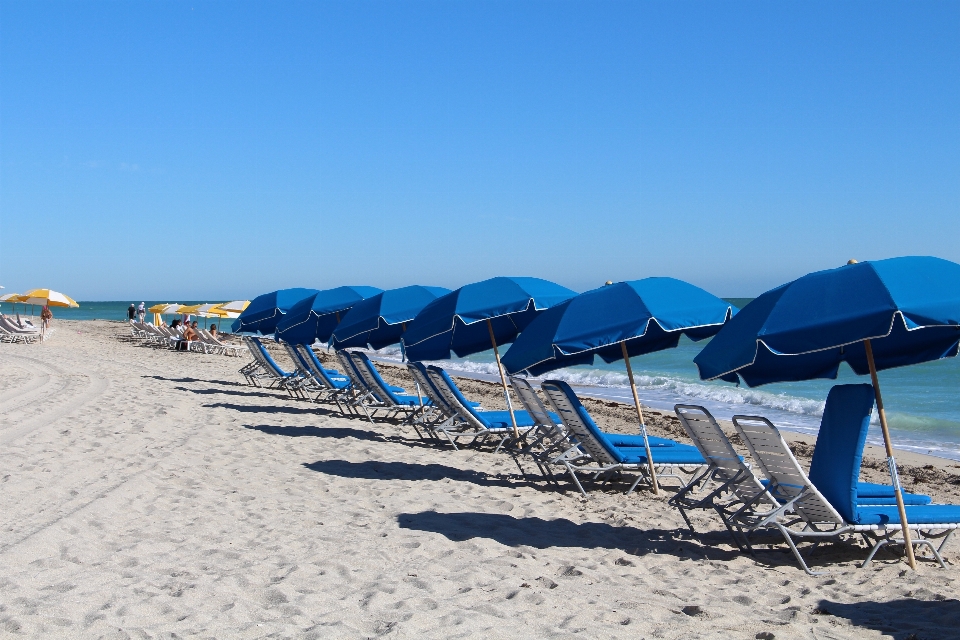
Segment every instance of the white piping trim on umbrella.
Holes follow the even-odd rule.
[[[654,316],[649,317],[642,333],[622,340],[611,342],[603,347],[613,346],[631,340],[645,336],[649,328],[651,322],[656,322],[659,327],[666,333],[680,332],[695,329],[716,326],[725,324],[732,316],[732,308],[728,307],[726,317],[723,322],[689,326],[670,330],[665,329]],[[594,347],[577,351],[566,352],[555,344],[557,343],[551,343],[551,347],[565,356],[572,356],[590,351],[600,347]],[[531,368],[554,359],[550,357],[529,365],[520,371],[527,371]]]
[[[886,333],[874,336],[870,336],[830,346],[794,353],[786,353],[774,350],[761,338],[756,339],[757,347],[753,358],[750,362],[709,378],[701,378],[708,381],[715,380],[753,365],[756,361],[759,351],[759,345],[763,345],[768,351],[774,355],[787,357],[804,355],[841,348],[868,340],[875,340],[887,337],[892,333],[897,316],[899,316],[907,332],[929,328],[946,327],[956,327],[960,329],[960,325],[946,324],[923,325],[912,328],[908,327],[902,312],[898,309],[891,315],[890,327]],[[698,372],[701,366],[697,363]],[[960,347],[957,352],[960,353]]]
[[[529,298],[526,306],[521,310],[474,320],[470,322],[464,321],[460,314],[453,314],[450,328],[431,335],[424,338],[415,343],[409,344],[404,342],[405,349],[411,347],[449,332],[455,331],[456,325],[456,320],[459,319],[464,326],[468,326],[489,320],[504,317],[508,317],[514,314],[523,313],[529,310],[532,304],[535,310],[545,310],[549,308],[539,309],[536,305],[534,298]],[[511,322],[516,326],[511,317]]]

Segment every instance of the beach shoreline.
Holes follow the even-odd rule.
[[[643,488],[624,496],[625,482],[592,487],[586,500],[562,477],[549,484],[528,467],[524,478],[511,457],[487,447],[460,449],[423,439],[401,424],[340,416],[333,407],[293,400],[283,391],[245,386],[237,371],[248,359],[142,347],[121,323],[62,322],[53,338],[41,345],[0,344],[0,439],[5,451],[0,496],[0,631],[15,637],[167,637],[428,638],[474,637],[709,638],[865,638],[948,637],[960,624],[956,582],[957,544],[947,545],[945,571],[924,560],[918,573],[886,551],[867,569],[858,568],[867,550],[854,539],[818,548],[811,563],[829,575],[807,576],[782,547],[759,544],[755,556],[738,552],[715,515],[694,512],[695,536],[667,503],[669,483],[658,497]],[[635,432],[633,408],[586,399],[588,408],[602,425]],[[494,410],[503,400],[495,386],[460,378],[464,393]],[[659,413],[650,418],[651,433],[676,436],[676,425]],[[907,486],[941,496],[937,480]],[[402,372],[383,366],[384,375],[410,386]]]

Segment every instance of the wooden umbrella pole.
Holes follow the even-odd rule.
[[[630,361],[625,342],[621,342],[622,354],[626,367],[635,406],[640,423],[641,433],[643,437],[646,455],[647,457],[653,492],[656,496],[659,491],[654,462],[650,448],[641,406],[638,395]]]
[[[883,436],[889,470],[894,488],[896,500],[900,518],[907,560],[910,567],[916,571],[916,562],[906,515],[901,486],[895,461],[884,408],[873,354],[871,342],[868,338],[864,342],[865,350],[875,395],[879,419]]]
[[[496,361],[502,384],[508,410],[510,417],[515,438],[519,439],[520,436],[513,409],[504,371],[501,363],[491,319],[487,318],[487,323],[489,333],[495,356]]]

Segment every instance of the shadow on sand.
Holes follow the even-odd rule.
[[[505,474],[491,475],[471,470],[463,470],[440,464],[419,464],[394,461],[375,461],[353,462],[341,460],[325,460],[303,465],[307,468],[317,472],[347,478],[382,480],[401,480],[416,481],[420,480],[469,482],[477,485],[515,488],[524,483],[518,476]]]
[[[339,427],[295,426],[289,425],[243,425],[246,429],[257,430],[267,434],[289,437],[310,437],[339,439],[354,438],[359,440],[384,442],[397,440],[398,439],[367,430]]]
[[[640,529],[633,527],[590,522],[579,524],[563,518],[548,520],[536,517],[516,517],[508,515],[474,512],[442,513],[428,511],[417,513],[405,513],[398,516],[399,528],[437,533],[453,541],[460,542],[476,538],[487,538],[511,547],[523,545],[536,548],[559,547],[594,548],[620,550],[630,555],[643,556],[651,553],[666,554],[685,559],[728,561],[739,555],[737,551],[711,546],[703,547],[684,539],[680,529]]]
[[[876,630],[882,633],[892,635],[899,640],[913,639],[920,640],[931,640],[935,638],[957,638],[960,627],[960,601],[955,598],[946,599],[944,595],[931,592],[925,588],[919,588],[915,594],[925,599],[902,599],[883,602],[867,600],[855,603],[841,603],[821,599],[816,613],[844,618],[857,626]]]

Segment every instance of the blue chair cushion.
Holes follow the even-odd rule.
[[[608,442],[616,447],[644,447],[643,437],[640,435],[628,435],[603,432]],[[665,438],[652,436],[648,436],[649,444],[651,448],[656,447],[671,447],[680,444],[675,441]]]
[[[833,386],[827,396],[809,475],[811,481],[846,520],[853,522],[857,505],[857,492],[863,451],[875,398],[873,387],[868,384],[848,384]]]
[[[905,507],[906,514],[908,521],[911,525],[918,524],[937,524],[960,523],[960,505],[924,505],[922,506],[909,506]],[[854,524],[868,525],[885,524],[900,524],[900,518],[897,506],[862,506],[857,508],[855,518],[850,520]]]
[[[873,483],[859,482],[857,485],[857,500],[859,505],[896,505],[895,497],[892,485],[877,484]],[[932,501],[929,495],[907,493],[902,493],[905,505],[929,505]]]
[[[659,447],[651,451],[655,464],[669,464],[700,465],[705,464],[703,457],[695,447],[687,445],[678,444],[673,447]],[[647,458],[644,450],[633,447],[629,449],[617,449],[620,455],[620,462],[627,464],[647,464]]]
[[[473,411],[474,415],[489,429],[495,429],[512,428],[512,423],[508,411]],[[527,411],[515,411],[514,415],[518,427],[531,427],[536,423]]]
[[[414,407],[419,407],[422,399],[422,404],[425,406],[432,406],[430,399],[425,397],[421,398],[417,398],[416,396],[412,396],[399,394],[395,394],[394,398],[396,399],[398,404]]]

